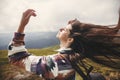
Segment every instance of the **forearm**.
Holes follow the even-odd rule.
[[[17,33],[24,33],[25,26],[24,26],[20,24],[18,28]]]
[[[22,17],[19,26],[17,30],[17,33],[24,33],[25,26],[28,24],[29,21],[29,19],[26,20],[26,16],[24,12]],[[27,21],[27,22],[26,22]]]
[[[36,16],[35,11],[36,10],[30,9],[26,10],[23,14],[17,31],[19,33],[24,33],[24,30],[29,21],[31,16],[35,16],[34,17]]]
[[[31,16],[36,16],[35,11],[33,9],[29,9],[25,11],[22,16],[20,24],[17,31],[14,35],[13,39],[8,46],[8,56],[19,53],[20,51],[20,53],[23,52],[27,53],[27,51],[25,47],[24,40],[24,35],[25,37],[24,31],[25,27],[28,23]]]

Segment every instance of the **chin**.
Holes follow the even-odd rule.
[[[56,38],[60,40],[60,39],[59,35],[56,35]]]
[[[56,35],[56,38],[60,39],[58,35]]]
[[[58,38],[57,34],[56,37],[57,38]]]
[[[56,38],[59,38],[59,31],[56,36]]]

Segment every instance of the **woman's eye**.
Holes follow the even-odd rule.
[[[64,29],[65,28],[61,28],[60,31],[63,31]]]

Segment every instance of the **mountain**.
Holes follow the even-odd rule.
[[[26,33],[25,38],[26,49],[27,48],[42,48],[54,45],[57,45],[58,43],[58,39],[56,37],[57,32],[34,32],[30,33]],[[12,39],[13,37],[13,33],[0,33],[0,50],[7,49],[7,46]]]

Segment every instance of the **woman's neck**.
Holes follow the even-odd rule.
[[[60,42],[60,48],[69,48],[69,44],[66,42]]]

